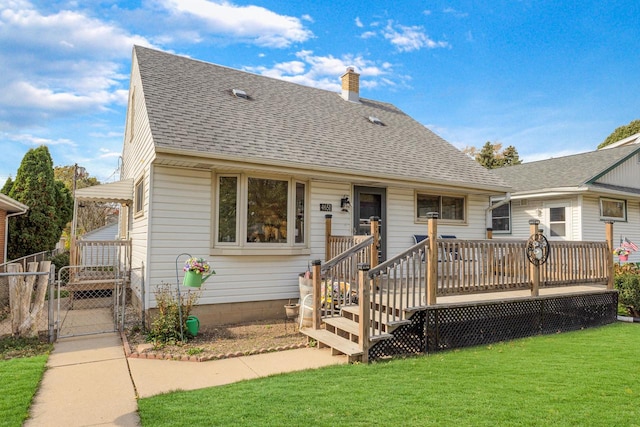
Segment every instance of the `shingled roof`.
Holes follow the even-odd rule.
[[[632,145],[604,150],[600,150],[562,157],[549,159],[496,169],[491,171],[513,187],[514,191],[518,193],[525,192],[533,192],[542,190],[549,191],[562,188],[577,188],[596,184],[596,180],[602,175],[640,151],[640,145]]]
[[[137,46],[133,50],[140,70],[142,89],[156,151],[189,155],[317,170],[340,171],[365,177],[375,177],[487,190],[505,190],[506,186],[500,178],[490,173],[450,144],[391,104],[361,98],[359,103],[346,101],[337,93],[300,85]],[[239,89],[247,93],[248,99],[234,96],[232,89]],[[377,117],[383,124],[374,124],[368,117]]]

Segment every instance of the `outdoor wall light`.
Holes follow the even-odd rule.
[[[351,204],[348,196],[346,195],[344,195],[341,199],[340,206],[342,211],[345,212],[349,212],[350,207],[351,209]]]

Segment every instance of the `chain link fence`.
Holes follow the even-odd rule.
[[[119,331],[137,326],[142,327],[144,308],[131,303],[131,291],[128,284],[128,272],[122,272],[113,266],[68,266],[61,268],[56,274],[54,266],[50,272],[7,272],[8,264],[0,274],[0,338],[30,335],[37,335],[52,342],[59,338]],[[30,319],[34,326],[25,332],[24,319]],[[39,275],[50,275],[44,282],[33,279]],[[25,316],[23,306],[34,316]],[[43,291],[37,290],[42,283],[47,288]],[[39,300],[41,292],[44,303]]]

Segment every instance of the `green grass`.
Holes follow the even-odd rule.
[[[41,342],[36,338],[9,338],[0,339],[0,415],[0,426],[21,426],[28,416],[29,407],[36,392],[45,369],[48,355],[52,348],[51,344]]]
[[[142,424],[148,426],[192,426],[196,425],[249,426],[311,425],[316,426],[498,426],[640,426],[640,324],[616,323],[604,327],[569,333],[543,336],[421,357],[364,365],[345,365],[281,375],[195,391],[171,393],[139,400],[139,408]]]
[[[28,416],[29,409],[32,399],[35,394],[45,369],[45,365],[47,361],[47,355],[29,357],[4,360],[0,360],[0,400],[0,425],[5,426],[21,426]]]

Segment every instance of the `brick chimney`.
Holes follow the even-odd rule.
[[[342,91],[341,95],[343,99],[353,102],[359,102],[359,74],[354,71],[356,70],[352,67],[348,67],[345,74],[341,75],[342,87]]]

